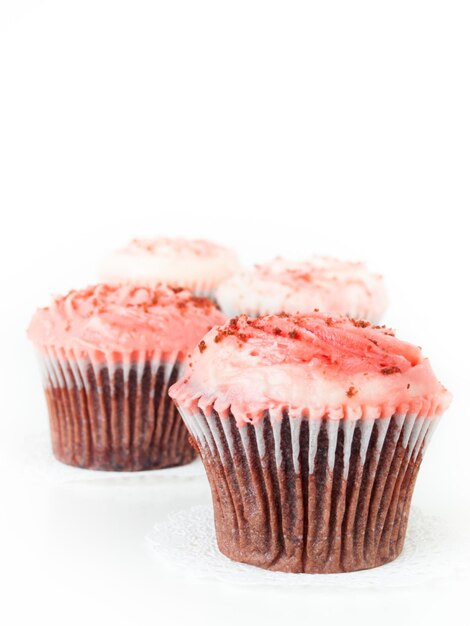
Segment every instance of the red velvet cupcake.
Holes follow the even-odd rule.
[[[163,283],[188,289],[198,296],[213,297],[217,285],[240,268],[236,254],[231,250],[210,241],[159,237],[152,239],[134,239],[124,248],[116,251],[103,261],[100,267],[100,277],[104,282],[114,284],[131,284],[152,286]]]
[[[217,540],[220,550],[231,559],[274,570],[313,573],[346,572],[379,566],[396,558],[403,548],[412,494],[423,453],[439,418],[450,402],[450,395],[437,380],[420,349],[395,338],[393,331],[361,321],[318,314],[304,316],[272,315],[253,319],[243,315],[209,331],[194,352],[187,374],[169,389],[199,449],[212,489]]]
[[[188,441],[188,434],[174,404],[167,394],[168,387],[176,382],[183,371],[185,359],[203,335],[215,324],[223,322],[225,318],[210,300],[192,296],[188,291],[161,286],[153,288],[109,286],[102,284],[56,298],[50,307],[39,309],[33,318],[27,333],[38,351],[49,412],[53,451],[57,459],[67,464],[90,469],[125,471],[153,469],[185,464],[192,460],[195,454]]]
[[[329,257],[316,256],[304,261],[296,261],[286,260],[279,257],[270,262],[258,265],[251,270],[235,274],[222,282],[216,292],[216,298],[225,314],[232,317],[244,313],[251,316],[255,316],[285,312],[291,314],[308,314],[317,309],[331,314],[346,315],[352,318],[365,319],[375,322],[380,320],[386,307],[387,300],[382,276],[370,272],[363,263],[344,261]]]

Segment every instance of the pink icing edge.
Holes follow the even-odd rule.
[[[252,412],[242,403],[237,404],[225,402],[219,398],[217,394],[191,393],[185,389],[185,378],[183,377],[170,388],[169,395],[175,402],[187,411],[194,413],[200,410],[208,417],[213,409],[225,420],[232,413],[239,427],[249,423],[255,424],[260,421],[267,412],[275,419],[281,420],[286,411],[290,416],[297,416],[303,419],[321,419],[325,417],[334,420],[372,420],[388,418],[394,415],[413,415],[417,417],[432,418],[440,415],[449,407],[451,400],[450,393],[418,399],[412,402],[393,405],[387,404],[352,406],[345,403],[339,406],[331,406],[327,404],[295,407],[289,404],[273,402],[267,402],[262,410]]]
[[[222,323],[227,319],[216,307],[214,303],[206,298],[197,298],[186,290],[160,285],[154,288],[125,285],[109,285],[99,284],[77,292],[73,290],[64,296],[55,298],[51,306],[38,309],[32,319],[27,331],[28,336],[41,356],[54,356],[62,360],[88,359],[95,363],[114,362],[139,362],[158,358],[163,361],[184,361],[202,335],[215,324]],[[66,326],[74,321],[84,321],[74,311],[73,306],[68,306],[66,315],[59,315],[58,305],[65,303],[66,299],[75,294],[79,295],[90,292],[90,299],[94,294],[94,290],[101,288],[128,293],[138,290],[160,293],[171,300],[173,291],[175,295],[175,302],[161,306],[169,314],[165,333],[155,333],[148,328],[144,319],[141,329],[144,340],[133,345],[119,345],[120,335],[122,340],[123,331],[116,322],[116,327],[109,323],[106,329],[109,333],[107,338],[104,333],[100,336],[100,346],[89,344],[78,335],[67,332]],[[176,317],[191,319],[191,312],[186,316],[181,315],[174,304],[181,298],[193,308],[192,314],[194,323],[198,322],[201,332],[192,334],[190,339],[188,332],[181,334],[182,328]],[[194,318],[196,313],[200,313],[191,303],[204,301],[209,313],[204,320]],[[89,317],[100,320],[100,311],[93,311]],[[52,334],[46,334],[46,324],[54,329]],[[118,310],[114,321],[119,322],[120,314]]]
[[[170,363],[176,363],[185,364],[190,355],[188,351],[175,349],[171,350],[167,348],[162,349],[134,350],[122,350],[86,349],[84,348],[56,345],[33,344],[40,359],[54,359],[62,363],[79,362],[79,361],[88,362],[94,366],[116,365],[133,366],[142,365],[147,362]]]

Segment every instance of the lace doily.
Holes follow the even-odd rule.
[[[458,538],[442,519],[423,514],[419,509],[412,508],[404,551],[395,561],[377,568],[344,574],[298,574],[274,572],[232,561],[219,552],[216,543],[212,507],[199,505],[173,514],[164,521],[157,524],[147,537],[148,542],[155,557],[169,565],[196,578],[215,579],[230,584],[259,585],[306,586],[317,588],[384,588],[409,587],[452,578],[461,574],[467,569],[467,558],[462,552]]]
[[[59,462],[53,455],[51,448],[50,439],[47,433],[28,436],[24,441],[22,469],[27,477],[40,480],[45,480],[55,483],[102,481],[122,481],[128,483],[132,481],[137,482],[157,480],[164,478],[191,479],[205,476],[203,465],[199,458],[187,465],[162,469],[134,472],[117,472],[92,470],[74,467]]]

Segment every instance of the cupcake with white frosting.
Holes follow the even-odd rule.
[[[189,369],[170,391],[199,449],[211,485],[217,539],[220,550],[231,559],[274,570],[313,573],[346,572],[379,566],[396,558],[403,549],[413,489],[422,458],[438,419],[450,403],[450,393],[439,383],[421,349],[396,338],[391,330],[365,322],[317,313],[303,316],[273,315],[253,319],[243,315],[209,331],[192,355]]]
[[[278,257],[271,262],[256,266],[251,270],[238,273],[228,278],[220,284],[216,292],[216,298],[222,309],[229,317],[244,313],[253,316],[285,312],[290,314],[309,313],[317,309],[334,314],[345,315],[355,318],[379,321],[386,307],[386,297],[382,277],[367,270],[363,263],[343,261],[328,257],[314,257],[305,261],[290,261]]]
[[[153,288],[132,286],[112,286],[101,284],[55,298],[49,307],[38,309],[31,322],[28,334],[38,352],[49,413],[53,452],[57,459],[67,464],[90,469],[125,471],[153,469],[186,464],[194,458],[195,453],[188,441],[188,433],[167,391],[183,372],[185,360],[202,336],[215,324],[223,323],[224,317],[211,300],[192,296],[189,291],[162,286]]]
[[[238,260],[234,252],[217,244],[208,241],[161,237],[152,239],[134,239],[124,248],[116,251],[103,261],[99,269],[100,280],[110,284],[133,284],[151,286],[161,283],[189,289],[196,295],[201,296],[212,297],[215,289],[221,282],[239,269]]]

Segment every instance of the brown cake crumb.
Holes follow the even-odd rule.
[[[362,328],[366,328],[370,326],[370,322],[365,321],[363,320],[359,320],[351,319],[352,324],[356,327]]]
[[[214,305],[212,301],[208,298],[204,297],[192,296],[190,300],[193,304],[195,306],[199,308],[203,308],[208,309],[213,307]]]
[[[327,317],[326,320],[326,325],[329,326],[333,326],[334,324],[333,319],[331,317]]]
[[[207,346],[206,342],[203,340],[201,340],[198,345],[200,351],[202,354],[207,347]]]
[[[346,395],[350,398],[357,394],[358,392],[358,390],[353,386],[349,386],[351,387],[347,390]]]
[[[276,335],[280,335],[282,334],[282,330],[278,327],[275,327],[273,330],[273,334]]]
[[[237,335],[237,332],[229,328],[228,329],[224,329],[220,330],[214,338],[214,343],[219,343],[223,339],[228,336],[235,335]]]
[[[299,332],[295,329],[289,331],[288,336],[293,339],[298,339],[300,336]]]
[[[392,366],[390,367],[386,367],[380,370],[383,375],[389,375],[397,373],[401,373],[401,369],[396,366]]]

